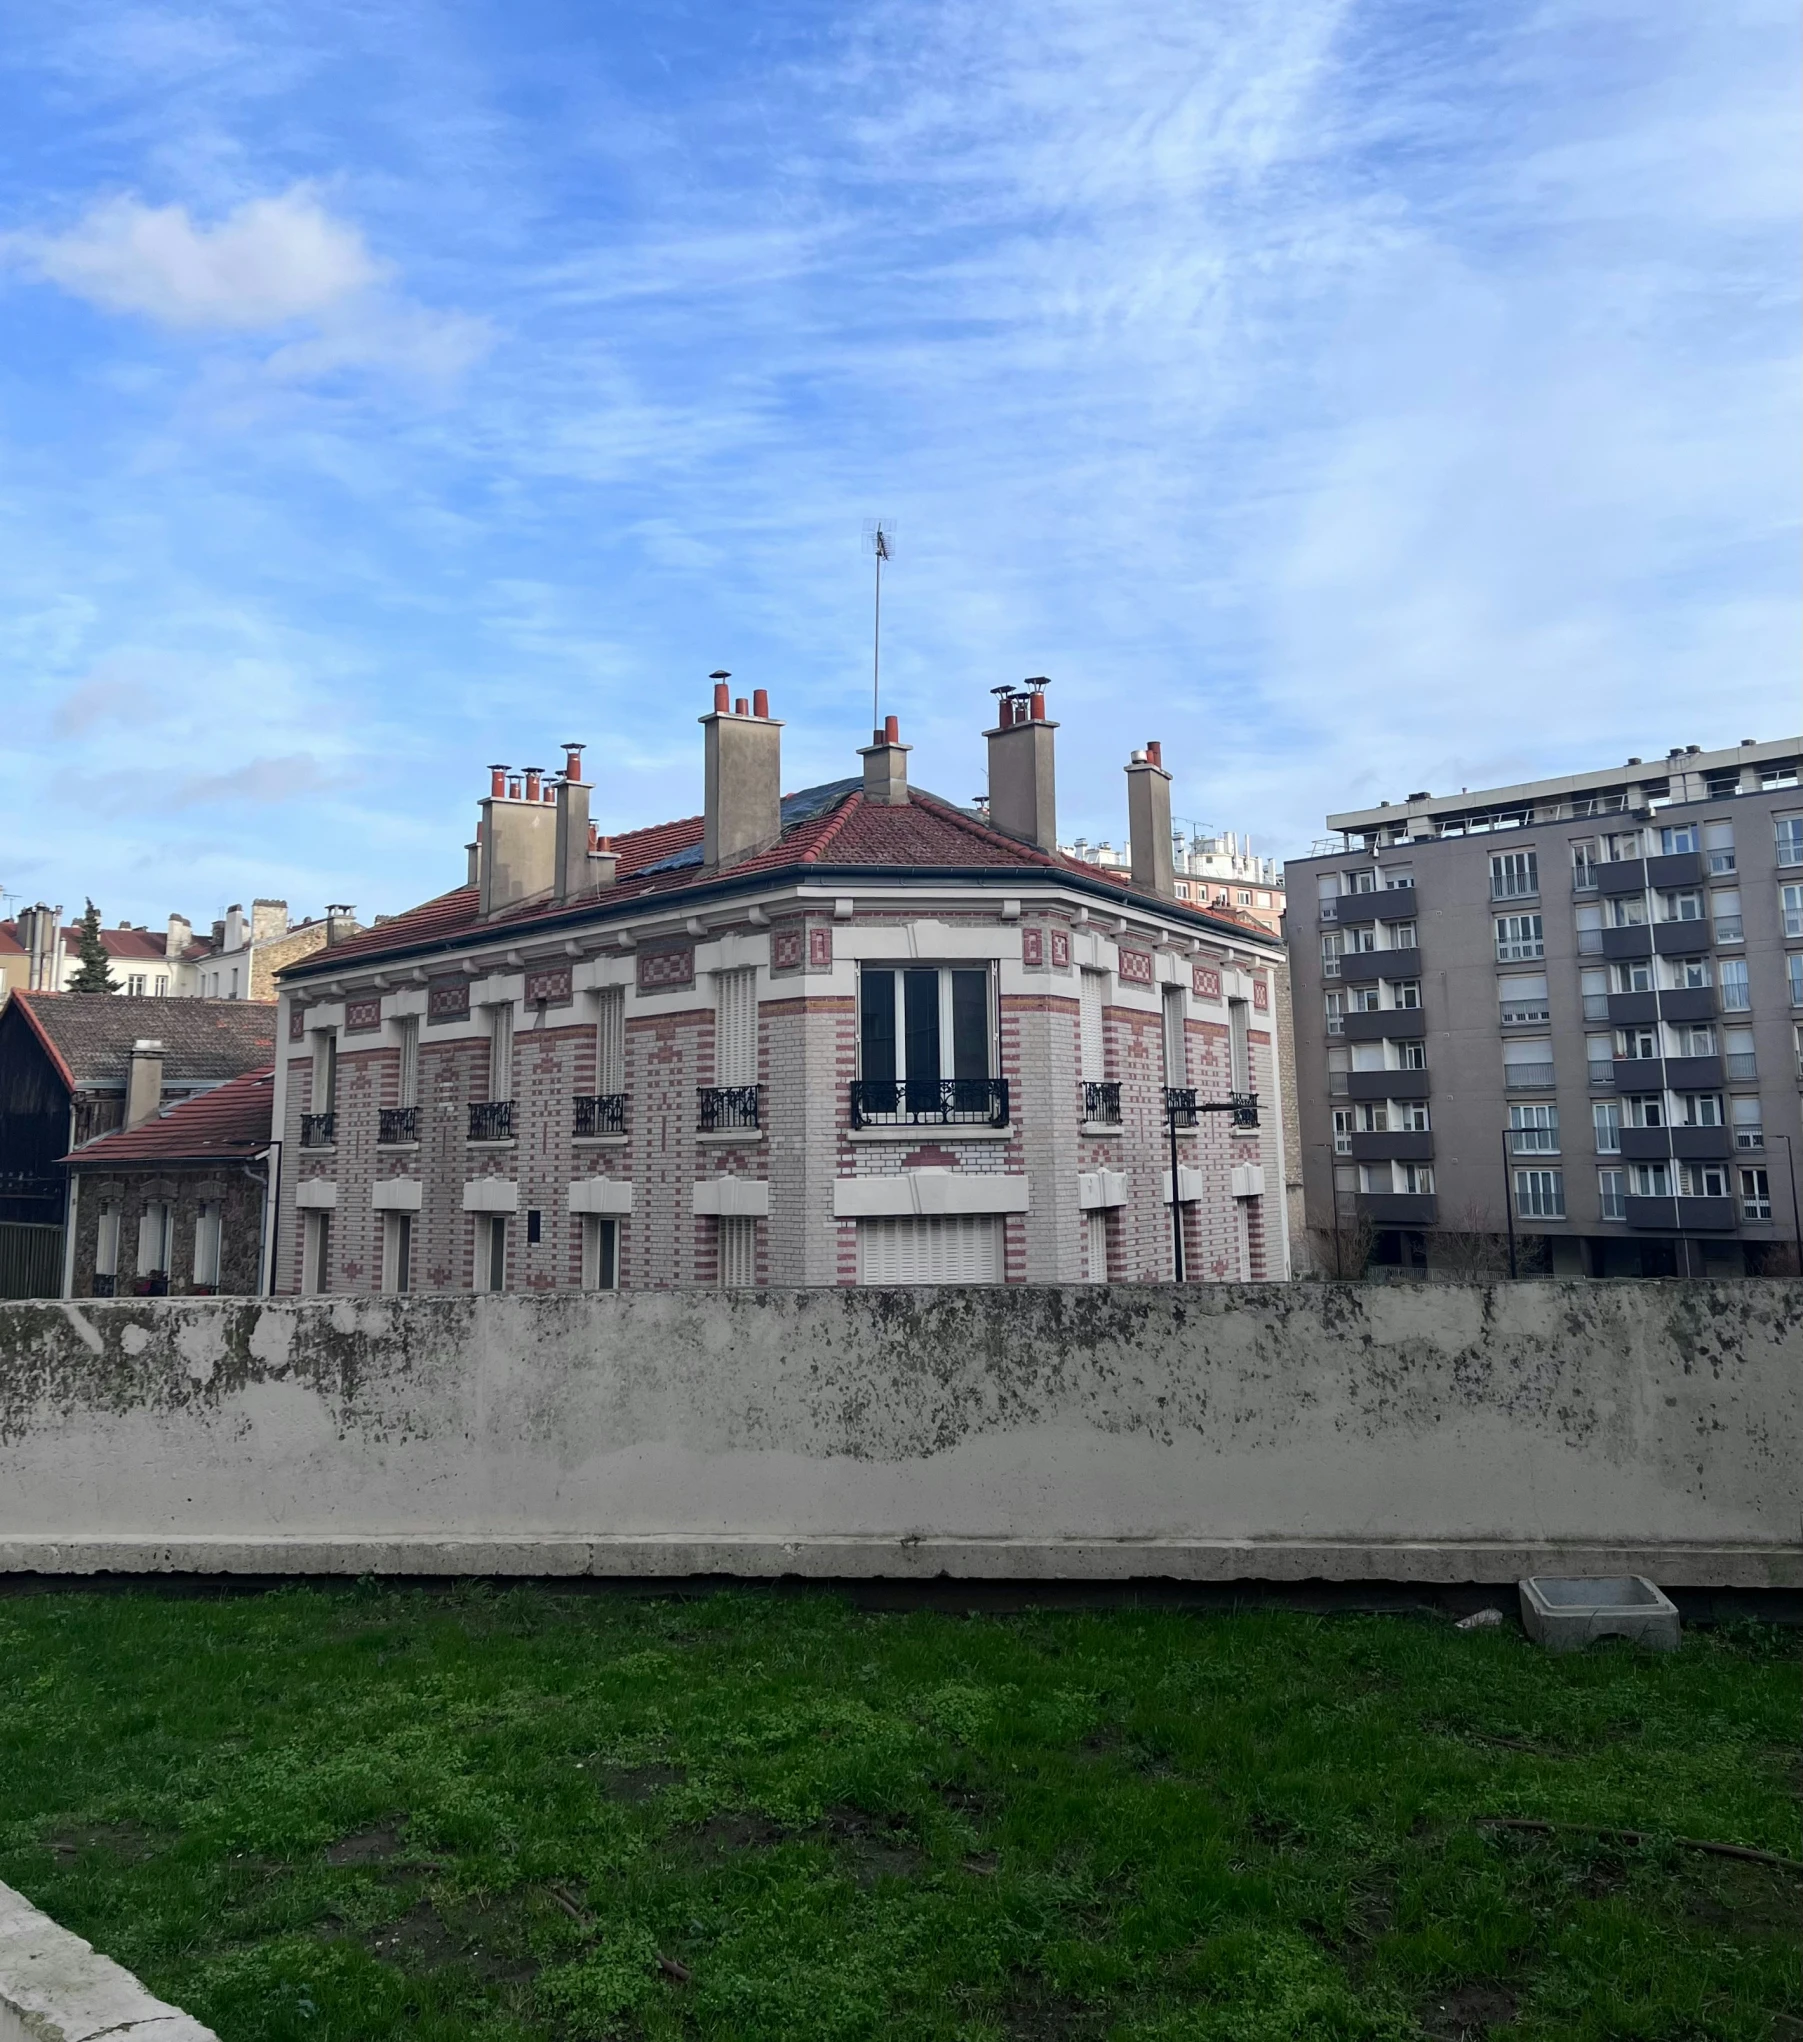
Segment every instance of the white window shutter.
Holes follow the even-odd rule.
[[[1103,1082],[1105,1075],[1104,1004],[1104,976],[1101,972],[1085,969],[1081,974],[1080,1043],[1082,1080],[1089,1082]]]

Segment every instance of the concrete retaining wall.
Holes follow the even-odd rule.
[[[1502,1580],[1554,1568],[1645,1572],[1670,1585],[1803,1585],[1803,1284],[1597,1284],[1538,1282],[1496,1287],[1326,1285],[520,1295],[351,1301],[169,1300],[0,1307],[0,1570],[678,1574]]]

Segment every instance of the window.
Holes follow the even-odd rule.
[[[1660,919],[1664,922],[1701,922],[1704,918],[1703,895],[1699,889],[1663,891],[1660,895]]]
[[[1721,1095],[1713,1093],[1686,1093],[1679,1096],[1680,1120],[1684,1126],[1717,1128],[1724,1125],[1723,1103]]]
[[[488,1098],[491,1103],[511,1102],[513,1094],[513,1059],[514,1013],[511,1002],[490,1006],[490,1046],[488,1076]],[[488,1287],[497,1289],[503,1287],[497,1284]]]
[[[1797,1066],[1799,1079],[1803,1079],[1803,1025],[1796,1025],[1794,1031]]]
[[[1593,1101],[1592,1108],[1596,1152],[1600,1155],[1620,1153],[1621,1108],[1620,1101]]]
[[[1080,1078],[1086,1082],[1102,1082],[1106,1080],[1105,1013],[1105,975],[1099,971],[1086,969],[1080,973]]]
[[[1517,1212],[1521,1217],[1559,1219],[1565,1218],[1565,1208],[1562,1172],[1557,1170],[1523,1169],[1514,1173]]]
[[[168,1277],[172,1231],[172,1209],[167,1201],[153,1200],[145,1204],[140,1214],[136,1271],[139,1276]]]
[[[1161,1000],[1164,1081],[1167,1086],[1183,1087],[1188,1085],[1188,1049],[1183,989],[1176,986],[1166,986]]]
[[[1388,981],[1391,1008],[1402,1010],[1418,1010],[1421,1005],[1421,991],[1419,979]]]
[[[1427,1103],[1423,1101],[1388,1101],[1388,1110],[1392,1124],[1399,1132],[1424,1133],[1431,1131]]]
[[[1628,1096],[1624,1102],[1624,1125],[1635,1128],[1656,1128],[1666,1125],[1663,1095],[1635,1093]]]
[[[1394,1043],[1396,1058],[1395,1068],[1406,1070],[1426,1070],[1426,1044],[1419,1040],[1405,1040]]]
[[[126,989],[129,996],[141,997],[145,995],[147,986],[147,976],[143,974],[128,974]]]
[[[231,969],[230,984],[230,997],[235,1000],[239,997],[239,991],[240,975],[238,966]]]
[[[1803,1006],[1803,954],[1788,954],[1785,960],[1790,1004],[1794,1007]]]
[[[1598,1184],[1600,1217],[1607,1220],[1619,1220],[1625,1217],[1624,1173],[1619,1169],[1598,1170]]]
[[[989,974],[986,968],[866,967],[860,971],[860,1075],[866,1082],[901,1080],[913,1085],[938,1087],[943,1078],[984,1080],[992,1076]]]
[[[1003,1276],[1003,1223],[991,1216],[864,1219],[858,1223],[859,1283],[866,1285],[1000,1283]]]
[[[1333,1140],[1333,1150],[1335,1154],[1346,1155],[1351,1153],[1354,1124],[1354,1111],[1350,1108],[1334,1108],[1332,1114]]]
[[[1394,1179],[1397,1189],[1405,1195],[1431,1195],[1434,1190],[1434,1174],[1430,1165],[1399,1161],[1394,1167]]]
[[[1644,897],[1638,894],[1612,897],[1608,904],[1610,925],[1616,927],[1637,927],[1645,925],[1647,918],[1646,903]]]
[[[597,1000],[595,1089],[598,1096],[613,1097],[625,1091],[625,1044],[624,989],[616,987],[603,991]]]
[[[1786,884],[1780,888],[1781,913],[1784,936],[1788,939],[1803,938],[1803,884]]]
[[[1661,1054],[1657,1028],[1649,1026],[1616,1030],[1615,1055],[1617,1059],[1633,1061],[1656,1060]]]
[[[332,1030],[320,1030],[313,1033],[312,1084],[310,1106],[313,1115],[329,1114],[335,1111],[337,1045],[336,1032]]]
[[[1638,830],[1612,834],[1604,839],[1608,861],[1614,863],[1636,861],[1641,855],[1641,843]]]
[[[1720,991],[1721,1005],[1725,1011],[1750,1011],[1750,993],[1748,967],[1745,958],[1726,958],[1720,962]]]
[[[1708,958],[1700,956],[1668,959],[1671,990],[1706,989],[1711,983]]]
[[[330,1289],[330,1261],[331,1213],[329,1209],[316,1208],[307,1210],[304,1216],[303,1236],[302,1293],[312,1295],[326,1294]]]
[[[1711,897],[1711,911],[1714,922],[1715,937],[1718,943],[1741,943],[1744,939],[1744,925],[1740,892],[1737,888],[1716,889]]]
[[[1537,852],[1526,851],[1490,856],[1491,897],[1498,900],[1538,896]]]
[[[1344,940],[1347,954],[1372,954],[1378,949],[1375,924],[1363,924],[1353,928],[1346,933]]]
[[[1676,1041],[1676,1054],[1682,1057],[1710,1057],[1716,1054],[1716,1040],[1713,1026],[1709,1024],[1685,1024],[1673,1028]]]
[[[1558,1107],[1552,1104],[1512,1105],[1510,1109],[1511,1146],[1515,1154],[1557,1154],[1560,1148]]]
[[[167,997],[169,990],[169,980],[167,975],[160,974],[155,976],[154,987],[154,993],[156,997]]]
[[[1698,827],[1694,822],[1682,825],[1666,826],[1659,831],[1661,853],[1666,856],[1695,852],[1699,848]]]
[[[1382,885],[1385,890],[1393,890],[1413,887],[1414,877],[1412,865],[1393,865],[1382,869]]]
[[[1347,1010],[1346,993],[1339,991],[1330,991],[1325,994],[1326,1031],[1330,1036],[1343,1034],[1343,1018]]]
[[[1702,833],[1707,869],[1712,876],[1732,875],[1737,869],[1732,823],[1724,821],[1704,823]]]
[[[1550,1088],[1554,1082],[1554,1061],[1550,1038],[1506,1038],[1502,1045],[1506,1084],[1511,1089]]]
[[[582,1216],[581,1244],[582,1266],[582,1284],[585,1289],[614,1289],[619,1287],[618,1221],[611,1217],[589,1214]]]
[[[1603,950],[1603,908],[1599,903],[1578,906],[1573,913],[1577,949],[1580,955],[1597,955]]]
[[[1743,1216],[1748,1220],[1770,1221],[1772,1212],[1768,1171],[1762,1167],[1743,1167],[1738,1172]]]
[[[1729,1194],[1729,1174],[1727,1166],[1719,1163],[1685,1163],[1680,1166],[1680,1195],[1693,1198],[1726,1198]]]
[[[1724,1073],[1732,1081],[1748,1081],[1757,1077],[1757,1067],[1754,1032],[1749,1027],[1729,1027],[1723,1030]]]
[[[100,1205],[97,1223],[95,1263],[95,1275],[110,1280],[117,1275],[120,1226],[120,1209],[117,1200],[106,1200]]]
[[[497,1294],[506,1289],[508,1220],[506,1214],[477,1215],[475,1238],[475,1289]]]
[[[1705,776],[1706,798],[1712,801],[1733,798],[1740,792],[1740,775],[1737,768],[1710,772]]]
[[[1798,760],[1792,759],[1760,767],[1760,783],[1762,790],[1778,789],[1796,786],[1798,782]]]
[[[399,1055],[398,1090],[397,1104],[402,1108],[416,1108],[419,1102],[419,1020],[417,1016],[404,1016],[397,1023]]]
[[[723,1288],[750,1288],[756,1285],[756,1219],[745,1216],[722,1216],[717,1219],[717,1273],[719,1286]]]
[[[1379,984],[1373,983],[1354,988],[1351,997],[1351,1010],[1355,1012],[1377,1012],[1383,1008]]]
[[[1547,1023],[1550,1019],[1547,977],[1540,975],[1505,976],[1497,982],[1501,1020],[1504,1025],[1518,1025],[1524,1023]]]
[[[222,1219],[221,1202],[217,1200],[202,1200],[198,1206],[196,1216],[193,1261],[193,1280],[196,1285],[216,1289],[220,1279],[222,1235]]]
[[[1341,963],[1346,947],[1345,935],[1337,931],[1325,933],[1321,938],[1321,948],[1323,976],[1330,979],[1341,975]]]
[[[1369,894],[1376,890],[1376,879],[1372,869],[1368,866],[1357,868],[1343,876],[1342,894],[1353,895]]]
[[[1495,921],[1496,956],[1499,962],[1531,961],[1544,957],[1543,922],[1540,913],[1499,916]]]
[[[1357,1110],[1359,1119],[1359,1132],[1381,1134],[1389,1131],[1387,1102],[1362,1103]]]
[[[1653,966],[1650,958],[1619,963],[1614,967],[1615,991],[1622,993],[1642,993],[1652,991],[1654,986]]]
[[[403,1211],[389,1211],[383,1214],[383,1254],[382,1287],[387,1294],[405,1294],[411,1290],[413,1214]]]
[[[1249,1007],[1245,1000],[1229,1001],[1229,1037],[1231,1089],[1243,1093],[1251,1090],[1249,1023]]]
[[[735,969],[717,974],[715,1084],[721,1088],[750,1086],[758,1083],[758,1024],[757,975],[755,969]]]
[[[1595,890],[1597,883],[1598,845],[1594,839],[1575,841],[1571,848],[1574,890],[1581,891]]]
[[[1777,864],[1782,867],[1803,865],[1803,814],[1778,817],[1774,819]]]
[[[1384,923],[1387,939],[1387,946],[1392,949],[1414,949],[1418,947],[1418,926],[1414,920]]]
[[[1580,983],[1582,1016],[1585,1021],[1606,1020],[1608,1016],[1608,999],[1609,980],[1607,970],[1591,967],[1580,971]]]
[[[1736,1097],[1730,1102],[1735,1148],[1745,1150],[1756,1150],[1764,1147],[1761,1100],[1757,1097]]]
[[[1240,891],[1237,895],[1237,901],[1239,905],[1252,906],[1253,896],[1249,891]]]
[[[1585,1041],[1589,1080],[1591,1084],[1612,1084],[1614,1073],[1614,1042],[1612,1036],[1587,1035]]]
[[[1669,1164],[1663,1161],[1635,1163],[1630,1166],[1628,1172],[1630,1194],[1636,1197],[1670,1197],[1672,1188]]]

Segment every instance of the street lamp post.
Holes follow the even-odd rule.
[[[1254,1131],[1259,1127],[1258,1094],[1232,1092],[1222,1101],[1198,1101],[1194,1087],[1166,1087],[1165,1101],[1169,1149],[1173,1242],[1174,1281],[1185,1281],[1177,1136],[1179,1127],[1196,1128],[1200,1114],[1230,1113],[1235,1131]]]
[[[1508,1241],[1509,1275],[1511,1280],[1517,1280],[1517,1253],[1511,1182],[1510,1131],[1506,1129],[1502,1132],[1504,1191]]]

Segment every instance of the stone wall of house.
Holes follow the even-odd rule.
[[[219,1294],[255,1295],[261,1286],[265,1183],[262,1166],[207,1164],[189,1166],[160,1163],[151,1171],[114,1172],[79,1171],[73,1240],[72,1295],[76,1298],[94,1297],[99,1222],[109,1201],[119,1209],[119,1245],[112,1294],[123,1297],[140,1293],[152,1278],[138,1267],[140,1224],[147,1202],[168,1201],[174,1211],[168,1273],[168,1295],[181,1296],[200,1293],[194,1277],[197,1222],[202,1201],[217,1201],[221,1208]]]
[[[0,1569],[525,1573],[1510,1580],[1525,1572],[1642,1572],[1671,1585],[1803,1585],[1803,1286],[1793,1281],[1616,1285],[1540,1280],[1510,1285],[1284,1285],[531,1292],[489,1297],[85,1301],[0,1306]]]

